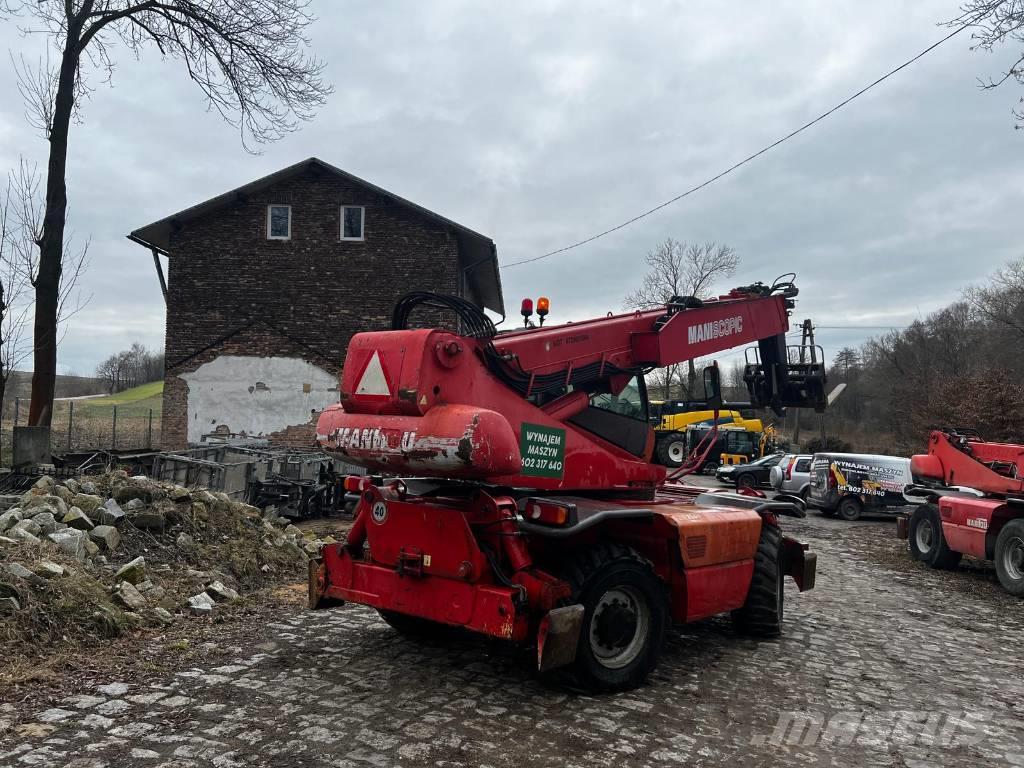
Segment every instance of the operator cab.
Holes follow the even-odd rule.
[[[643,375],[637,375],[619,394],[612,394],[608,389],[608,379],[603,379],[594,383],[600,386],[590,393],[590,402],[587,408],[568,419],[572,424],[590,432],[638,457],[646,457],[653,447],[654,433],[649,421],[649,408],[646,385]]]
[[[644,375],[637,375],[617,394],[610,393],[610,379],[604,378],[593,383],[597,386],[590,394],[589,407],[568,419],[571,423],[590,432],[638,457],[649,459],[654,447],[655,433],[650,421],[650,407],[646,383]],[[705,391],[704,406],[713,409],[722,407],[721,386],[717,366],[707,366],[702,373]]]

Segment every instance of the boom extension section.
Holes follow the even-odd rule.
[[[556,388],[565,383],[582,384],[587,372],[598,378],[614,374],[668,366],[714,354],[744,344],[757,343],[757,354],[747,364],[744,375],[752,408],[771,408],[781,416],[785,407],[812,408],[821,413],[826,406],[824,361],[820,352],[808,354],[809,349],[785,345],[785,335],[789,328],[788,316],[799,289],[789,280],[768,286],[759,283],[734,289],[718,299],[702,300],[692,297],[673,297],[664,308],[539,329],[529,329],[499,336],[492,343],[504,360],[516,367],[524,376],[513,386],[525,395],[532,395],[555,379]]]

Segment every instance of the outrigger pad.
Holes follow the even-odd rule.
[[[577,646],[582,629],[584,616],[584,606],[577,604],[551,610],[541,621],[537,638],[537,651],[538,671],[544,672],[570,665],[575,659]]]

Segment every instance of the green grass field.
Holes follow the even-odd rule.
[[[163,381],[149,383],[111,395],[93,399],[76,401],[75,406],[76,412],[86,413],[92,411],[108,410],[113,406],[139,413],[153,409],[154,415],[162,413],[162,403]]]

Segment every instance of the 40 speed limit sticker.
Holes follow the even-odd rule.
[[[566,430],[523,422],[521,429],[520,442],[520,452],[522,464],[521,474],[525,476],[556,478],[563,478],[566,434]]]
[[[385,501],[376,501],[371,508],[371,516],[374,522],[380,524],[384,523],[387,517],[387,507]]]

